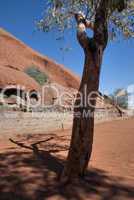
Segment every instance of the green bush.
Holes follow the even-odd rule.
[[[26,69],[25,73],[29,75],[31,77],[41,85],[44,85],[47,81],[48,80],[48,76],[44,73],[42,72],[34,66],[31,67],[27,69]]]

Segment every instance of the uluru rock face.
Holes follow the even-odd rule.
[[[24,87],[25,90],[30,92],[34,91],[41,92],[41,85],[33,78],[29,76],[26,72],[26,70],[33,66],[37,68],[38,70],[46,75],[47,75],[48,79],[50,83],[57,83],[56,88],[58,89],[59,93],[60,94],[64,92],[74,94],[77,90],[79,87],[80,81],[79,77],[74,74],[63,66],[63,65],[58,64],[52,60],[47,57],[40,54],[32,49],[9,33],[5,31],[6,30],[0,28],[0,91],[6,86],[16,86],[18,85]],[[101,99],[97,98],[97,107],[103,109],[107,110],[108,109],[113,110],[113,109],[118,112],[117,108],[110,103],[106,102],[105,98],[101,97]],[[50,102],[56,99],[55,95],[48,87],[48,91],[45,97],[45,101],[49,101]],[[68,103],[68,99],[67,97],[67,104],[71,105]]]
[[[1,89],[6,87],[9,86],[18,86],[16,85],[24,87],[26,91],[35,90],[37,91],[40,90],[40,86],[39,85],[34,79],[30,77],[25,73],[22,71],[17,70],[12,68],[11,66],[7,65],[4,66],[0,64],[0,87]]]
[[[70,71],[67,69],[62,65],[58,64],[52,60],[47,57],[40,54],[29,47],[19,40],[17,39],[9,33],[2,29],[0,29],[0,88],[8,84],[14,85],[17,84],[25,86],[27,90],[37,90],[41,87],[40,86],[36,81],[25,73],[26,69],[27,69],[32,66],[34,66],[44,73],[49,77],[49,81],[57,83],[64,87],[78,89],[79,85],[80,79]]]

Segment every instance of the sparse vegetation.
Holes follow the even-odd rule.
[[[44,73],[40,71],[37,67],[33,66],[30,67],[25,70],[25,73],[29,75],[31,77],[37,82],[41,85],[44,85],[48,80],[48,76]]]

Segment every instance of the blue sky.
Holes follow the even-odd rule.
[[[78,44],[76,38],[75,31],[69,32],[64,40],[60,41],[56,41],[56,37],[57,37],[56,33],[45,33],[37,31],[35,25],[35,21],[41,17],[43,9],[44,0],[0,0],[0,27],[4,28],[11,33],[34,49],[40,52],[45,55],[46,55],[60,63],[64,64],[67,67],[76,73],[81,76],[83,68],[84,59],[82,50]],[[109,44],[105,52],[101,73],[101,77],[100,88],[101,92],[110,93],[118,88],[123,88],[129,85],[134,83],[134,39],[129,41],[125,40],[118,41],[110,43]],[[60,50],[60,47],[65,47],[67,46],[73,49],[66,53]]]

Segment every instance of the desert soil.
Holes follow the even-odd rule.
[[[68,150],[69,142],[70,142],[71,130],[45,132],[44,134],[14,134],[11,129],[10,135],[1,136],[0,145],[0,200],[64,200],[62,199],[71,200],[119,200],[134,199],[134,155],[134,119],[127,120],[119,120],[98,124],[95,127],[95,134],[92,158],[87,172],[85,178],[68,185],[63,186],[59,180],[59,175],[63,168]],[[34,144],[35,142],[39,142],[38,144]],[[10,137],[13,140],[9,140]]]

